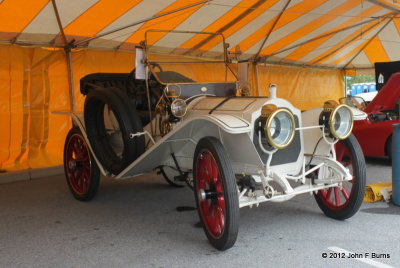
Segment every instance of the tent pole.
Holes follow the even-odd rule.
[[[62,25],[60,17],[56,3],[56,1],[54,0],[52,0],[52,3],[54,11],[56,17],[57,23],[59,27],[61,35],[63,39],[65,45],[69,44],[68,43],[68,42],[65,35]]]
[[[75,96],[74,85],[72,61],[71,49],[67,48],[69,49],[64,50],[66,51],[67,64],[68,74],[69,87],[70,99],[70,104],[71,112],[75,113],[76,109]]]
[[[66,58],[68,74],[69,93],[70,97],[70,108],[73,113],[76,111],[75,95],[74,88],[73,70],[72,65],[73,65],[72,61],[71,48],[71,44],[69,44],[66,37],[64,32],[56,3],[56,0],[52,0],[54,11],[60,31],[62,39],[63,39],[65,45],[64,48],[66,54]]]
[[[400,10],[392,6],[382,2],[375,0],[366,0],[369,2],[374,4],[385,8],[391,10],[396,11],[394,12],[400,13]]]
[[[363,25],[375,20],[383,18],[389,16],[387,15],[392,15],[396,12],[390,12],[381,16],[375,17],[369,20],[364,21],[347,27],[339,29],[335,31],[329,32],[327,33],[308,40],[283,49],[273,53],[267,56],[273,56],[287,51],[301,46],[318,40],[324,38],[338,33],[349,29]],[[263,60],[263,58],[259,58],[262,60]]]
[[[87,44],[89,42],[93,40],[125,29],[145,22],[152,20],[171,14],[190,8],[196,6],[207,3],[208,2],[212,0],[206,0],[197,3],[186,6],[167,12],[148,18],[137,21],[125,26],[119,27],[115,29],[95,36],[78,42],[74,44],[76,48],[76,46]]]
[[[277,24],[284,12],[285,12],[291,1],[292,0],[288,0],[285,5],[282,9],[280,13],[277,17],[273,23],[272,27],[270,28],[261,45],[258,51],[254,57],[254,61],[256,61],[264,46],[269,37],[275,28]],[[265,60],[267,57],[266,55]]]
[[[359,33],[353,38],[344,44],[335,49],[326,55],[306,65],[311,65],[316,64],[321,62],[327,58],[333,55],[345,47],[349,45],[354,41],[355,41],[359,38],[363,36],[362,35],[371,30],[375,27],[382,23],[382,21],[380,21],[372,25],[363,31]]]
[[[259,72],[258,65],[255,61],[253,64],[254,68],[253,69],[255,73],[256,82],[257,92],[257,96],[261,96],[260,87],[259,76]]]
[[[381,31],[386,28],[389,23],[394,19],[392,18],[378,31],[377,32],[373,37],[369,39],[361,49],[346,63],[343,68],[344,69],[361,53],[372,41],[376,36],[378,36]]]

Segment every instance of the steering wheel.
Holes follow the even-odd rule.
[[[125,90],[129,97],[136,98],[140,95],[144,95],[146,92],[146,88],[145,81],[143,80],[136,80],[135,75],[135,73],[136,69],[133,69],[129,74],[128,76]]]
[[[163,72],[163,70],[161,66],[157,63],[152,63],[150,64],[151,68],[156,68],[160,71],[158,72]]]

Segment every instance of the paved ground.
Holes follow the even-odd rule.
[[[388,265],[400,268],[400,207],[382,202],[362,205],[361,210],[352,218],[342,222],[329,219],[322,214],[313,198],[309,195],[299,196],[287,202],[265,204],[257,208],[241,210],[239,236],[234,247],[224,252],[218,252],[209,245],[201,228],[195,227],[198,220],[197,212],[192,210],[179,212],[175,209],[180,206],[194,207],[193,193],[188,188],[176,189],[170,187],[155,173],[135,179],[122,181],[102,180],[98,195],[93,201],[86,203],[78,202],[71,197],[62,175],[31,181],[0,185],[0,267],[220,267],[319,267],[367,267]],[[368,182],[391,181],[391,167],[385,159],[368,159]],[[342,250],[360,254],[369,253],[369,259],[330,258]],[[387,254],[389,258],[370,258],[374,254]],[[326,252],[327,258],[321,257]]]

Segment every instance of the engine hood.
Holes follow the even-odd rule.
[[[270,99],[263,97],[206,97],[195,100],[190,104],[188,108],[188,112],[190,115],[203,114],[228,114],[238,116],[247,120],[251,121],[251,115],[256,111],[260,111],[262,106]]]
[[[203,100],[197,102],[192,108],[193,110],[226,111],[243,111],[255,102],[261,98],[255,98],[227,97],[229,98],[223,97],[208,97],[210,98],[202,99]]]
[[[376,96],[366,108],[364,111],[367,113],[372,113],[377,112],[383,110],[393,110],[400,96],[400,72],[392,75],[386,84],[379,92]]]

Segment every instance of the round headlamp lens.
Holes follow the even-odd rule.
[[[187,111],[187,106],[186,102],[182,99],[177,99],[173,101],[171,105],[171,112],[175,117],[179,118],[184,117]]]
[[[345,105],[339,105],[332,113],[330,119],[330,130],[332,134],[335,138],[342,139],[343,139],[347,138],[350,134],[352,130],[353,124],[353,116],[351,111],[350,108]]]
[[[290,144],[294,136],[295,126],[294,118],[292,114],[287,110],[283,109],[279,109],[272,113],[271,116],[267,119],[266,130],[265,128],[266,134],[269,144],[275,148],[280,149],[284,148]]]

